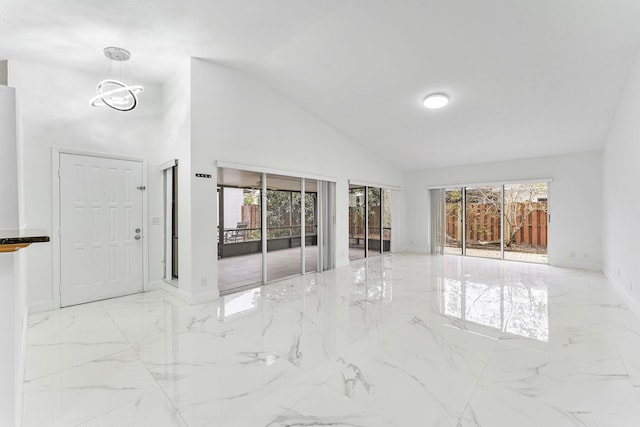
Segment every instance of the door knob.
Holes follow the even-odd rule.
[[[141,229],[140,228],[136,228],[135,231],[136,233],[140,233],[141,231]]]
[[[135,235],[135,240],[140,240],[141,238],[141,236],[139,235]]]

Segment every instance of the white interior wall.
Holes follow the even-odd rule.
[[[0,253],[0,287],[2,294],[0,301],[0,425],[5,426],[19,425],[21,410],[25,335],[24,324],[26,313],[25,285],[21,271],[22,256],[18,253]],[[13,88],[0,85],[0,193],[2,200],[0,207],[0,229],[17,229],[19,225],[16,124],[15,93]]]
[[[640,311],[640,267],[638,261],[638,243],[640,239],[640,223],[637,216],[640,211],[640,200],[637,196],[638,184],[638,162],[640,158],[640,55],[636,60],[630,74],[608,136],[603,155],[603,216],[604,271],[608,278],[631,296]]]
[[[18,183],[16,129],[15,90],[10,87],[0,85],[0,162],[0,171],[2,179],[0,179],[0,195],[2,195],[2,203],[0,203],[0,229],[5,228],[17,228],[19,211],[18,206]]]
[[[426,170],[406,173],[404,178],[405,222],[404,242],[406,250],[424,253],[429,252],[428,237],[428,228],[429,220],[427,190],[428,186],[446,186],[460,184],[503,182],[543,178],[550,178],[554,181],[549,184],[549,210],[551,217],[549,232],[548,258],[551,265],[564,266],[600,270],[602,265],[602,193],[602,156],[600,151],[594,151],[568,155],[545,157]]]
[[[160,138],[162,118],[161,87],[143,82],[145,90],[141,96],[140,107],[131,112],[119,112],[106,107],[100,108],[91,107],[88,102],[90,97],[94,95],[97,82],[106,76],[40,65],[23,61],[9,60],[8,79],[10,85],[16,88],[17,97],[19,142],[22,153],[22,179],[24,211],[21,215],[22,227],[44,228],[50,234],[52,230],[52,148],[56,148],[143,158],[147,157],[148,147]],[[53,283],[52,249],[57,237],[52,236],[52,243],[32,245],[25,256],[28,270],[27,291],[29,305],[36,311],[54,307],[56,289]]]
[[[192,172],[212,173],[213,179],[192,178],[192,206],[197,215],[192,215],[192,226],[198,230],[192,246],[194,280],[202,287],[202,292],[216,291],[216,263],[211,261],[217,257],[215,219],[216,161],[248,165],[295,173],[303,173],[336,178],[336,230],[337,266],[348,264],[348,180],[355,180],[397,187],[402,187],[402,175],[400,171],[366,149],[252,77],[229,68],[193,58],[192,63]]]
[[[190,236],[191,224],[188,220],[190,209],[190,156],[191,126],[190,63],[187,61],[174,73],[162,87],[163,104],[162,113],[161,135],[157,135],[149,150],[149,214],[151,218],[148,240],[149,246],[149,280],[151,284],[156,284],[164,278],[164,200],[163,177],[159,166],[173,159],[178,159],[179,227],[178,233],[180,262],[179,266],[180,286],[184,288],[190,285],[189,271],[190,255]],[[158,218],[160,222],[155,225],[153,218]]]

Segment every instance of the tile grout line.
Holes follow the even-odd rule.
[[[499,343],[501,338],[499,338],[495,344],[491,352],[487,358],[487,360],[484,364],[482,371],[479,375],[475,385],[472,391],[469,395],[469,397],[465,405],[462,410],[458,419],[458,425],[461,426],[463,418],[467,408],[470,408],[470,403],[474,396],[486,371],[490,361],[494,354]]]
[[[66,368],[62,369],[34,378],[27,380],[26,378],[24,381],[25,384],[34,382],[53,375],[73,369],[88,363],[92,363],[97,361],[126,351],[133,350],[132,345],[115,323],[107,311],[101,304],[100,308],[103,309],[108,318],[112,322],[115,327],[122,335],[125,340],[124,342],[129,345],[129,349],[123,349],[111,352],[105,354],[89,360],[75,364]],[[26,353],[29,349],[27,344]],[[27,335],[29,332],[27,328]],[[99,343],[102,344],[107,344],[105,343]]]
[[[105,311],[109,317],[116,327],[121,333],[129,343],[133,352],[151,378],[152,378],[158,389],[167,400],[167,401],[175,411],[175,415],[183,422],[186,427],[189,427],[179,410],[175,406],[173,402],[166,393],[153,374],[149,369],[146,364],[141,358],[139,353],[134,347],[130,340],[122,330],[117,324],[113,318],[110,312],[103,307]]]

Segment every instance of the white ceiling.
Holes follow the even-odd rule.
[[[104,70],[103,46],[123,46],[134,53],[130,65],[133,75],[145,80],[164,81],[175,66],[193,56],[227,64],[246,71],[405,171],[410,170],[601,149],[631,64],[640,48],[640,3],[636,0],[273,0],[109,0],[0,0],[0,58],[15,58],[98,73]],[[427,111],[421,105],[422,96],[433,91],[445,91],[451,95],[451,104],[443,110]]]

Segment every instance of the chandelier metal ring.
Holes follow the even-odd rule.
[[[126,85],[119,81],[111,79],[107,79],[98,83],[96,90],[97,95],[90,99],[90,105],[96,107],[105,105],[119,111],[130,111],[136,108],[138,102],[137,95],[143,91],[142,85]]]

